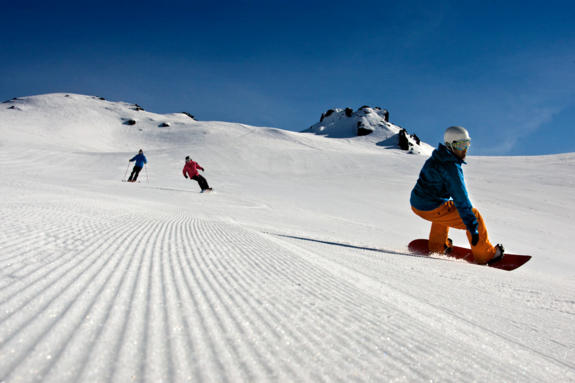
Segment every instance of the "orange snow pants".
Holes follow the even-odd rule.
[[[432,222],[431,229],[429,236],[429,252],[443,253],[445,249],[445,245],[448,245],[448,236],[449,228],[453,228],[465,230],[467,229],[459,214],[452,199],[433,210],[429,211],[422,211],[411,207],[415,214],[426,220]],[[479,240],[475,247],[471,245],[472,236],[468,230],[466,233],[470,244],[472,253],[477,263],[483,264],[490,260],[495,254],[496,249],[489,241],[487,231],[482,217],[477,209],[473,208],[473,212],[477,218],[478,224]]]

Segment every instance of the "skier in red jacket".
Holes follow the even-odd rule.
[[[190,178],[197,181],[201,189],[201,192],[208,191],[212,191],[208,184],[206,179],[203,176],[199,174],[198,169],[205,171],[198,163],[194,161],[188,156],[185,157],[186,162],[183,170],[183,174],[185,178]]]

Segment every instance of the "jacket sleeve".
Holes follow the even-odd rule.
[[[454,163],[446,169],[448,191],[453,199],[458,212],[466,227],[472,234],[478,234],[478,222],[476,217],[472,210],[473,207],[468,195],[461,166]]]
[[[187,168],[185,165],[182,171],[184,177],[188,176],[186,174],[186,169],[187,171],[186,167]]]
[[[143,157],[143,160],[146,165],[147,163],[147,159],[144,155]]]
[[[137,156],[135,156],[128,161],[131,162],[135,161]]]

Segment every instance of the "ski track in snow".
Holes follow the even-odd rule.
[[[553,376],[574,380],[573,364],[556,360],[477,325],[382,280],[386,267],[373,251],[341,248],[336,253],[348,253],[347,262],[327,256],[320,243],[301,245],[301,241],[264,234],[222,222],[202,220],[184,214],[150,217],[133,210],[101,206],[95,201],[80,200],[30,203],[14,201],[6,204],[0,230],[0,382],[173,381],[300,381],[397,379],[422,380],[437,377],[450,380],[504,380],[541,381]],[[513,353],[516,364],[498,360],[499,354]],[[349,261],[364,256],[366,265]],[[522,364],[526,356],[530,366]]]

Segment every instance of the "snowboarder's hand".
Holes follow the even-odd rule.
[[[472,236],[472,240],[471,242],[472,246],[476,246],[479,240],[479,234],[477,233],[473,233]]]
[[[188,179],[188,176],[186,175],[183,176],[187,179]]]

